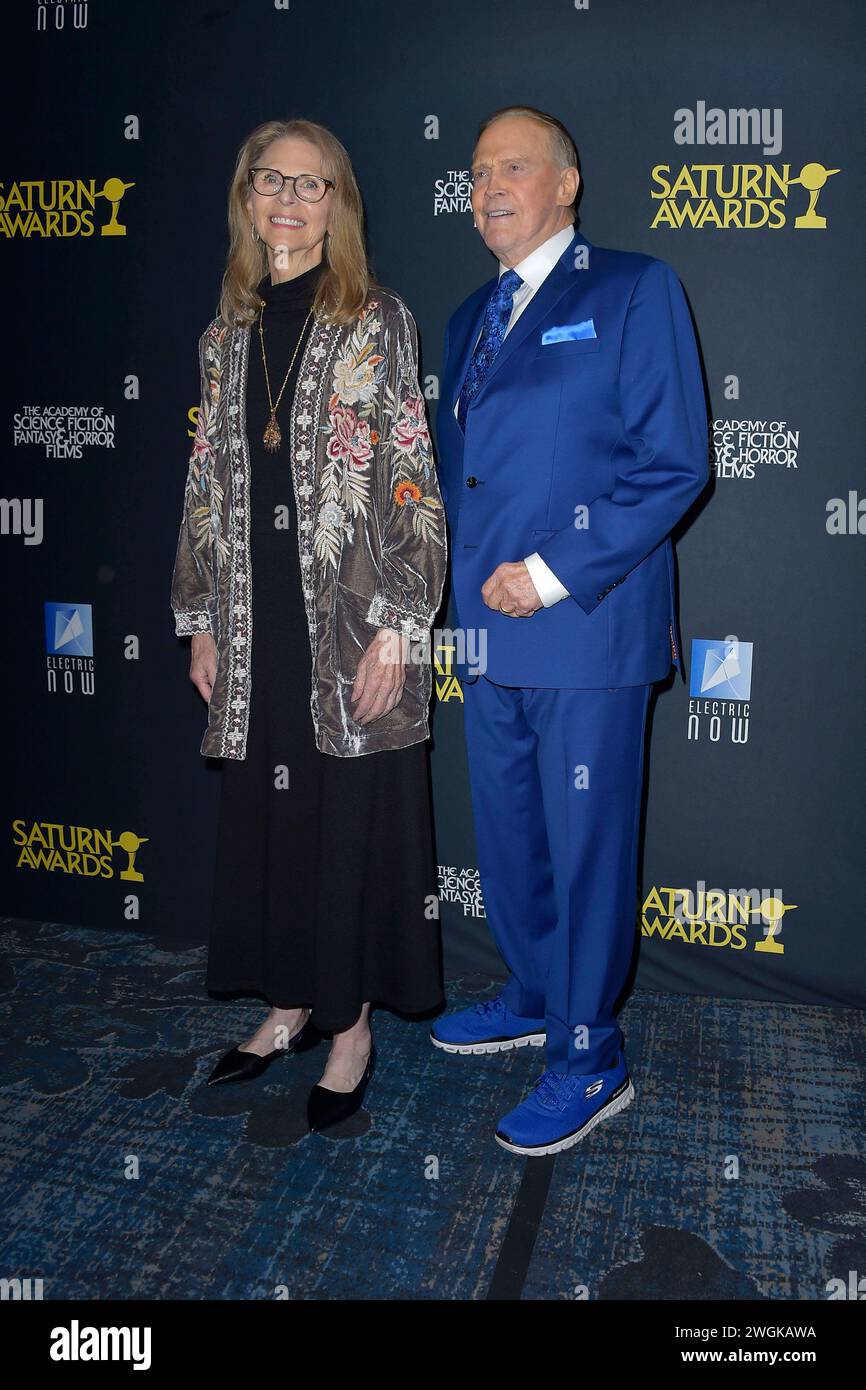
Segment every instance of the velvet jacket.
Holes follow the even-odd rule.
[[[417,369],[417,331],[411,314],[397,294],[375,285],[358,317],[348,325],[330,325],[315,319],[304,350],[290,409],[281,411],[282,452],[291,468],[299,526],[298,549],[311,652],[311,715],[316,744],[321,752],[348,757],[407,746],[428,738],[431,684],[430,629],[441,600],[447,557],[445,522]],[[201,404],[188,468],[170,598],[177,635],[211,631],[217,648],[217,669],[201,751],[204,756],[244,759],[251,698],[252,584],[249,537],[250,462],[244,414],[251,328],[229,325],[217,317],[200,337]],[[352,718],[350,697],[359,659],[380,627],[394,629],[411,638],[403,697],[394,709],[364,726]],[[263,640],[280,641],[279,632],[267,632]]]

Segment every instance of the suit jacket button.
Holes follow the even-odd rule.
[[[478,480],[475,476],[470,475],[466,480],[466,486],[470,488],[474,488],[477,484]]]

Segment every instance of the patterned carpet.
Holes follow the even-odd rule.
[[[260,1002],[218,1003],[204,993],[205,948],[197,943],[5,919],[0,970],[2,1029],[2,1267],[7,1277],[43,1277],[45,1298],[290,1299],[825,1299],[827,1280],[866,1269],[866,1164],[863,1160],[864,1016],[854,1011],[636,992],[621,1017],[637,1099],[629,1109],[556,1158],[524,1160],[505,1153],[491,1138],[497,1118],[515,1105],[542,1066],[536,1049],[477,1059],[445,1055],[428,1044],[428,1026],[379,1011],[374,1024],[379,1060],[363,1112],[326,1137],[305,1132],[305,1093],[320,1075],[327,1043],[278,1061],[253,1084],[207,1088],[204,1081],[220,1052],[251,1033],[265,1011]],[[453,1006],[494,994],[499,985],[476,977],[450,982]]]

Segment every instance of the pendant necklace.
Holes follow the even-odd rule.
[[[259,332],[263,365],[270,409],[270,415],[262,437],[265,449],[271,453],[276,452],[281,444],[282,435],[276,419],[276,412],[290,375],[308,324],[313,312],[311,308],[304,323],[288,369],[276,401],[272,400],[264,343],[262,322],[265,304],[262,302],[259,318]]]

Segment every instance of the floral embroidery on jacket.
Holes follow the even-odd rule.
[[[226,328],[214,321],[203,334],[199,343],[201,394],[184,492],[184,503],[181,533],[192,557],[196,558],[200,573],[214,576],[210,594],[203,596],[191,594],[188,605],[181,605],[179,582],[173,596],[176,600],[177,630],[184,635],[213,629],[212,617],[215,609],[215,577],[229,557],[230,547],[223,533],[222,519],[225,491],[217,475],[216,462],[217,421],[221,390],[221,351]],[[195,606],[195,599],[204,600],[204,607]]]
[[[414,533],[432,540],[438,539],[442,510],[439,495],[425,495],[415,479],[419,474],[427,481],[431,475],[431,444],[424,402],[422,396],[413,396],[404,399],[400,404],[398,415],[393,425],[392,439],[395,451],[392,481],[392,495],[397,506],[410,508]]]
[[[381,434],[368,423],[378,408],[383,427],[385,450],[392,453],[389,492],[396,506],[409,508],[414,533],[429,540],[438,540],[442,511],[438,488],[425,495],[418,483],[431,478],[431,444],[423,396],[413,395],[399,400],[388,380],[388,353],[375,351],[382,326],[376,314],[379,304],[374,298],[363,307],[344,354],[334,362],[329,410],[327,455],[329,462],[321,478],[320,501],[314,543],[316,556],[336,566],[340,555],[340,531],[353,541],[353,521],[359,514],[367,518],[369,505],[369,464]],[[390,351],[397,352],[397,345],[389,343]]]
[[[340,553],[340,532],[344,531],[350,542],[354,537],[353,521],[357,516],[368,517],[370,502],[369,464],[373,457],[373,447],[379,440],[378,432],[371,430],[369,421],[385,370],[385,358],[375,351],[375,334],[381,326],[375,316],[377,301],[371,300],[364,306],[343,355],[334,364],[329,409],[329,422],[323,432],[328,435],[327,452],[328,465],[323,469],[320,487],[320,503],[314,539],[315,554],[336,568]]]
[[[214,444],[221,383],[221,347],[225,327],[206,337],[203,354],[206,390],[203,394],[198,416],[191,473],[195,478],[195,484],[202,497],[207,497],[208,505],[195,510],[194,516],[200,514],[200,529],[212,545],[213,562],[217,572],[221,569],[229,553],[229,547],[222,533],[223,489],[213,467],[215,456]]]

